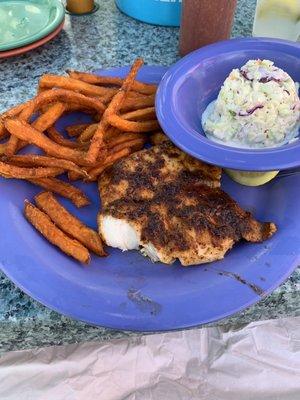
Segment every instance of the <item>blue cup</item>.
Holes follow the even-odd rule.
[[[116,4],[119,9],[126,14],[138,20],[152,24],[156,25],[171,26],[180,26],[181,10],[182,0],[116,0]]]

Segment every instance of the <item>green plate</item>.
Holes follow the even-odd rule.
[[[56,29],[63,20],[65,12],[63,4],[60,0],[0,0],[0,51],[3,51],[18,48],[34,42],[46,36]]]

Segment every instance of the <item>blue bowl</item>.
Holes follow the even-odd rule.
[[[121,11],[130,16],[141,21],[146,22],[151,24],[167,26],[180,26],[181,10],[181,0],[164,1],[160,0],[116,0],[116,4]]]
[[[233,169],[251,171],[262,171],[281,170],[300,166],[300,141],[298,140],[293,143],[276,148],[261,149],[257,150],[237,148],[221,145],[206,138],[201,125],[201,115],[209,103],[216,98],[224,81],[232,69],[240,67],[250,59],[270,59],[279,67],[286,71],[294,81],[300,82],[300,44],[276,39],[262,38],[246,38],[219,42],[202,48],[188,55],[172,66],[165,75],[159,86],[156,99],[156,108],[159,121],[163,129],[173,142],[184,151],[201,160],[220,166]]]

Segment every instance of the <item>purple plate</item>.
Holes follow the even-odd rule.
[[[100,258],[93,256],[90,267],[82,266],[63,254],[41,237],[22,215],[24,199],[32,200],[40,189],[22,181],[0,179],[0,219],[1,223],[0,238],[0,265],[5,274],[25,292],[45,305],[65,315],[93,324],[112,328],[141,331],[158,331],[190,327],[224,318],[251,305],[273,290],[288,277],[300,261],[299,253],[300,245],[300,211],[299,207],[300,185],[300,175],[296,174],[291,176],[279,177],[267,185],[257,188],[243,187],[224,177],[223,188],[244,207],[252,211],[256,217],[262,220],[272,220],[278,224],[279,232],[270,240],[261,244],[240,243],[222,261],[197,267],[183,268],[177,263],[173,266],[152,263],[135,251],[124,253],[110,248],[108,258]],[[78,184],[92,200],[92,205],[78,210],[68,200],[60,199],[67,208],[90,226],[96,229],[96,217],[99,207],[99,201],[96,184]],[[159,82],[166,69],[160,67],[143,67],[138,78],[147,82]],[[61,129],[68,124],[88,120],[81,114],[75,114],[71,117],[62,118],[57,126]],[[107,75],[122,76],[127,72],[127,67],[102,72]]]
[[[224,81],[232,69],[241,67],[250,59],[270,59],[279,67],[288,72],[294,80],[300,82],[300,44],[277,39],[260,38],[238,39],[220,42],[202,48],[186,56],[171,67],[161,81],[156,99],[156,107],[159,121],[165,132],[178,147],[197,158],[216,165],[239,170],[256,171],[281,170],[300,166],[300,140],[291,144],[271,149],[254,150],[235,148],[219,144],[206,138],[201,125],[201,116],[208,104],[216,98]]]

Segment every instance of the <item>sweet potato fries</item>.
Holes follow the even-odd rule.
[[[80,243],[76,240],[72,239],[63,233],[51,220],[48,215],[43,212],[32,204],[26,200],[24,211],[25,216],[30,223],[51,243],[58,247],[64,252],[69,255],[73,257],[77,260],[83,263],[89,263],[90,259],[90,255],[87,249]]]
[[[136,81],[137,74],[143,63],[142,59],[136,59],[128,74],[124,78],[101,76],[86,72],[68,71],[66,77],[49,74],[43,75],[40,79],[37,95],[32,99],[11,109],[0,115],[0,176],[7,178],[23,179],[46,190],[35,198],[37,207],[27,201],[25,205],[25,216],[49,241],[84,264],[90,261],[89,249],[99,256],[104,256],[103,244],[97,233],[84,225],[64,208],[55,198],[52,193],[65,197],[79,207],[87,206],[90,202],[86,195],[79,189],[59,176],[64,174],[71,180],[96,181],[102,173],[120,159],[143,148],[150,137],[160,129],[156,116],[154,103],[157,86]],[[64,127],[66,135],[57,128],[56,123],[60,117],[74,111],[82,111],[91,116],[91,122]],[[30,145],[38,149],[39,154],[33,153],[26,149]],[[24,147],[27,154],[18,154]]]

